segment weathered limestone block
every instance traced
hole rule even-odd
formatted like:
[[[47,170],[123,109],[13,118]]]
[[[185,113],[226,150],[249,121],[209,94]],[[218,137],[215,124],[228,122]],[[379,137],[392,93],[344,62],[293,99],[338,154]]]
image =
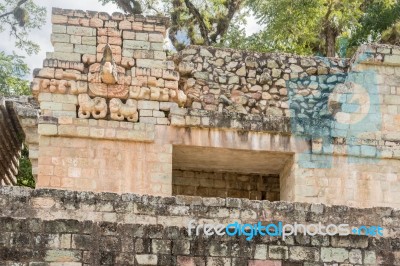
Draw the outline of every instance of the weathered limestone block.
[[[161,89],[160,88],[160,92],[159,101],[164,102],[170,101],[169,100],[169,89],[165,88]]]
[[[155,101],[159,100],[160,96],[160,88],[156,87],[151,87],[150,89],[151,91],[150,100]]]
[[[82,62],[86,64],[94,64],[96,62],[97,58],[95,55],[85,54],[82,57]]]
[[[96,96],[107,97],[108,91],[108,89],[107,84],[101,83],[93,83],[89,81],[89,95],[92,96]]]
[[[150,88],[144,87],[135,86],[131,86],[130,89],[129,94],[129,98],[140,100],[147,99],[147,100],[150,99],[151,93],[151,92]]]
[[[121,85],[117,84],[115,85],[108,85],[107,88],[107,97],[110,98],[114,98],[127,99],[129,94],[129,90],[127,85]]]
[[[69,93],[72,94],[85,93],[87,90],[87,84],[86,82],[70,80],[42,79],[35,78],[32,83],[31,88],[33,95],[36,95],[41,92],[47,92],[65,94]]]
[[[137,108],[136,104],[134,100],[130,99],[127,100],[126,104],[123,104],[121,100],[115,98],[110,100],[110,115],[111,119],[115,120],[122,121],[126,119],[131,122],[137,122],[138,120],[138,115]]]
[[[172,90],[170,90],[170,94],[171,100],[175,102],[181,107],[183,107],[185,104],[187,100],[187,96],[183,91],[176,88]]]
[[[87,93],[88,89],[88,83],[83,81],[71,82],[70,80],[71,86],[70,85],[71,89],[70,92],[73,94],[80,94]]]
[[[56,69],[54,75],[55,79],[60,79],[60,80],[64,79],[71,80],[80,80],[81,78],[81,72],[76,70],[70,70]]]
[[[105,118],[107,114],[107,106],[106,101],[105,99],[100,97],[96,97],[93,99],[90,98],[88,94],[80,94],[78,97],[79,106],[78,117],[81,118],[89,118],[91,114],[94,118],[98,119]]]
[[[121,61],[121,65],[126,68],[129,69],[135,66],[135,60],[131,58],[122,57]]]

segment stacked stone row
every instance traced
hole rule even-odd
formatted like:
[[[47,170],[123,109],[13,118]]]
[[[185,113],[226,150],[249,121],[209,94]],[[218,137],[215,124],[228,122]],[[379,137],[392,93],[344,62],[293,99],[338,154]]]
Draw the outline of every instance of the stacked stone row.
[[[223,112],[237,112],[247,114],[255,114],[279,116],[290,116],[289,84],[294,83],[293,92],[297,95],[318,95],[329,77],[346,72],[348,67],[348,60],[340,59],[330,59],[303,57],[285,54],[265,54],[251,53],[225,49],[217,49],[192,46],[180,53],[175,59],[178,65],[178,69],[182,77],[181,82],[182,89],[186,91],[189,98],[188,107],[196,109],[202,109]],[[344,79],[336,79],[335,82],[342,82]]]

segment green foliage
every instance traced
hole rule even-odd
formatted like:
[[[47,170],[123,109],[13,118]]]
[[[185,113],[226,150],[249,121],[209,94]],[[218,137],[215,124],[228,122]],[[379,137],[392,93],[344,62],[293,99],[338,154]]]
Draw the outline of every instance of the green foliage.
[[[395,0],[371,0],[366,2],[363,6],[364,15],[360,18],[359,23],[359,27],[355,30],[350,39],[349,46],[358,46],[363,43],[379,41],[383,32],[392,26],[400,17],[400,3]]]
[[[255,0],[249,1],[253,11],[256,15],[260,22],[266,26],[262,32],[250,38],[250,47],[254,48],[258,47],[263,51],[281,51],[307,55],[311,54],[332,55],[329,50],[336,47],[336,38],[347,34],[356,28],[358,24],[358,20],[362,15],[361,8],[362,0],[295,0]]]
[[[136,1],[130,0],[99,0],[102,4],[115,3],[126,12],[125,3],[130,1],[132,6],[134,2],[140,2],[144,14],[152,14],[163,15],[171,17],[171,24],[169,30],[169,36],[173,44],[177,50],[181,50],[188,44],[204,45],[227,46],[224,44],[234,41],[232,33],[236,33],[239,29],[234,22],[243,21],[243,18],[239,19],[238,17],[245,0],[152,0],[140,0]]]
[[[400,43],[400,21],[395,23],[394,24],[382,33],[381,42],[389,44],[399,45]]]
[[[6,55],[4,52],[0,52],[0,96],[6,96],[29,95],[30,93],[29,82],[23,78],[30,72],[28,66],[24,62],[22,57],[15,54],[10,55]]]
[[[17,185],[21,186],[25,186],[33,188],[35,188],[35,182],[34,178],[32,174],[32,167],[31,163],[29,159],[29,150],[28,148],[25,144],[24,147],[21,153],[21,157],[19,163],[19,172],[17,178]]]
[[[15,47],[24,50],[29,55],[39,52],[39,46],[30,40],[29,33],[31,30],[40,28],[44,25],[46,16],[46,9],[35,4],[33,0],[22,0],[18,1],[10,0],[3,0],[0,4],[0,32],[8,30],[10,34],[15,40]]]

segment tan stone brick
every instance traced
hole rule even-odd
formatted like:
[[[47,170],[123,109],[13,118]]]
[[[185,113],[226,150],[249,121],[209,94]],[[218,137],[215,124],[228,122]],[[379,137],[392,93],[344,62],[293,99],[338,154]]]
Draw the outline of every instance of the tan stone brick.
[[[57,42],[68,43],[70,40],[70,35],[66,34],[54,33],[55,34],[51,34],[51,42],[53,43]]]
[[[92,128],[94,127],[90,128],[90,135],[91,137],[102,138],[104,137],[105,131],[103,128]]]
[[[81,44],[82,42],[82,36],[71,35],[70,40],[71,43],[74,44]]]
[[[80,18],[79,21],[79,25],[83,26],[84,27],[89,27],[90,25],[90,20],[87,18]]]
[[[76,17],[69,17],[68,20],[68,25],[80,25],[80,18]]]
[[[86,54],[96,54],[96,47],[92,45],[75,45],[74,50],[75,53]],[[83,42],[83,39],[82,40]]]
[[[55,33],[66,33],[66,26],[64,25],[59,25],[53,24],[52,27],[52,32]]]
[[[81,43],[84,45],[96,46],[95,45],[97,44],[96,37],[91,37],[83,36],[82,39]]]
[[[107,128],[105,131],[105,137],[108,138],[115,138],[116,134],[116,130],[113,128]]]
[[[128,30],[132,29],[132,23],[130,21],[124,20],[120,22],[119,25],[119,29],[122,30]]]
[[[137,262],[141,265],[157,265],[157,256],[152,254],[140,254],[135,256]]]
[[[60,187],[61,185],[61,179],[60,177],[52,176],[50,180],[50,187]]]
[[[57,125],[49,124],[39,124],[38,129],[38,133],[41,135],[57,135],[58,132]]]
[[[63,166],[55,166],[54,169],[54,175],[60,177],[66,177],[67,175],[67,168]]]
[[[151,45],[151,49],[155,51],[163,51],[164,49],[164,44],[162,43],[156,43],[152,42]]]
[[[68,170],[68,177],[74,178],[78,178],[81,177],[81,168],[73,167],[69,167]]]
[[[117,28],[118,26],[118,22],[110,20],[109,21],[105,21],[105,23],[104,27],[113,28]]]
[[[96,32],[96,31],[94,28],[88,27],[72,26],[68,26],[67,29],[67,33],[72,35],[87,36],[94,36]]]
[[[46,175],[50,176],[53,175],[54,171],[54,166],[48,165],[40,165],[38,169],[38,174],[41,175]]]
[[[141,22],[132,22],[132,29],[136,31],[140,31],[143,30],[143,23]]]
[[[122,38],[118,37],[109,37],[108,42],[110,45],[114,45],[121,46],[122,44]],[[121,51],[121,47],[117,47],[120,49],[118,50]],[[118,52],[120,53],[122,52]]]
[[[90,27],[99,28],[104,26],[104,24],[103,20],[102,20],[98,18],[91,18],[89,22]]]
[[[59,135],[70,136],[75,136],[76,134],[76,126],[74,125],[59,125],[58,128],[58,133]]]
[[[186,120],[184,116],[174,115],[172,115],[171,118],[171,125],[178,126],[185,126],[186,124]]]
[[[143,26],[143,31],[154,32],[154,24],[146,23],[144,23]]]
[[[159,110],[160,106],[160,103],[157,101],[147,101],[141,100],[139,101],[138,102],[138,109],[153,110]]]
[[[164,38],[163,34],[154,33],[150,33],[149,36],[149,41],[152,42],[158,42],[162,43],[164,42]]]
[[[165,87],[171,89],[178,89],[179,87],[178,81],[175,81],[165,80]]]
[[[54,68],[50,68],[44,67],[46,68],[43,68],[38,72],[37,77],[53,79],[55,74],[55,70]]]
[[[154,51],[154,59],[161,60],[166,60],[167,58],[166,53],[163,51]]]
[[[115,29],[111,28],[99,28],[98,31],[98,35],[100,36],[117,37],[121,37],[122,34],[120,30]]]
[[[397,65],[400,64],[400,55],[386,55],[384,60],[385,63]]]
[[[73,124],[73,120],[72,117],[59,117],[58,119],[58,123],[61,125],[69,125]]]
[[[166,65],[165,65],[164,61],[148,59],[137,59],[136,62],[137,67],[152,68],[157,68],[166,69]]]
[[[77,53],[72,53],[58,52],[54,52],[52,53],[46,53],[46,58],[49,59],[55,59],[69,61],[73,61],[80,62],[81,60],[81,55]]]
[[[66,52],[68,53],[73,52],[73,44],[67,43],[55,43],[53,44],[54,48],[54,51],[57,52]]]
[[[146,41],[130,40],[124,40],[123,43],[123,47],[127,49],[134,49],[145,50],[149,50],[150,48],[150,43]]]
[[[76,95],[60,94],[53,94],[52,97],[53,101],[59,103],[73,104],[77,105],[78,104],[78,100]]]
[[[39,93],[38,98],[39,102],[43,101],[50,102],[52,101],[52,93]]]
[[[61,181],[61,186],[64,188],[73,188],[74,186],[74,179],[72,178],[62,178]]]
[[[68,22],[68,18],[67,16],[57,15],[52,15],[51,20],[52,24],[66,24]]]
[[[130,31],[124,30],[123,33],[123,39],[128,40],[134,40],[135,38],[135,33],[134,31]]]

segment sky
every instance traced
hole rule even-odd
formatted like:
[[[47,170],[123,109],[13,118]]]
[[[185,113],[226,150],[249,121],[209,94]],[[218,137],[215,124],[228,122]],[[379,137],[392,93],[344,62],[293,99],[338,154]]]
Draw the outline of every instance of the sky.
[[[8,32],[4,32],[0,33],[0,43],[0,51],[5,51],[10,54],[14,50],[20,55],[24,55],[27,63],[31,70],[31,71],[36,68],[41,68],[47,52],[52,52],[53,50],[50,40],[50,36],[52,28],[51,23],[51,11],[52,7],[55,7],[67,9],[74,9],[87,10],[102,11],[110,13],[110,14],[116,11],[120,11],[115,4],[108,4],[104,6],[97,0],[37,0],[38,4],[47,8],[47,17],[46,24],[39,30],[32,31],[30,36],[34,42],[40,45],[41,49],[38,54],[29,56],[19,50],[15,50],[14,44],[14,40],[10,38]],[[246,34],[250,35],[258,31],[260,27],[257,23],[254,18],[249,18],[246,28]]]

